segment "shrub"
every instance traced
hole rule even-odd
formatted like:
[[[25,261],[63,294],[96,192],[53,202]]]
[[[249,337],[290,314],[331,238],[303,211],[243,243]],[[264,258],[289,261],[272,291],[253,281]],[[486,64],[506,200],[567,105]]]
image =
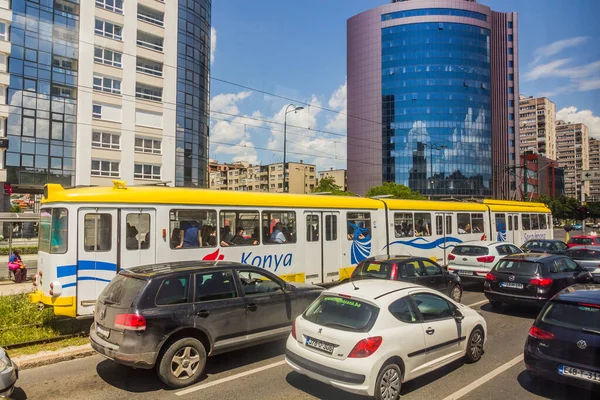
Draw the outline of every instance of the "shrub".
[[[38,252],[38,247],[36,246],[14,246],[10,249],[13,250],[16,248],[20,249],[22,255],[28,255],[37,254]],[[10,255],[9,247],[0,247],[0,254],[1,256],[5,256]]]

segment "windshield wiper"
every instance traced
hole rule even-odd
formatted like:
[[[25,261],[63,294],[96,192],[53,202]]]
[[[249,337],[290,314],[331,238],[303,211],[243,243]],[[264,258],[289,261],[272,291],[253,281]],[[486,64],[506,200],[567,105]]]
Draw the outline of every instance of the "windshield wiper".
[[[582,332],[591,333],[595,334],[600,335],[600,331],[587,328],[581,328],[581,330]]]

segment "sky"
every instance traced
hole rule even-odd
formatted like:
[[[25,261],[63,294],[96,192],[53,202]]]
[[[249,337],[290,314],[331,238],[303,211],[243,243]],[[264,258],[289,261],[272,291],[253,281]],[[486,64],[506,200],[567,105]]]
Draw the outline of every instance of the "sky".
[[[317,164],[317,169],[346,168],[346,19],[363,11],[388,3],[388,0],[214,0],[212,7],[211,100],[211,139],[210,157],[221,162],[242,161],[258,164],[281,162],[283,158],[283,125],[287,105],[304,106],[303,110],[287,113],[287,161],[300,161]],[[557,105],[557,119],[587,123],[592,137],[600,138],[600,24],[597,19],[600,9],[600,0],[478,0],[496,11],[518,12],[520,80],[520,93],[527,96],[547,96]]]

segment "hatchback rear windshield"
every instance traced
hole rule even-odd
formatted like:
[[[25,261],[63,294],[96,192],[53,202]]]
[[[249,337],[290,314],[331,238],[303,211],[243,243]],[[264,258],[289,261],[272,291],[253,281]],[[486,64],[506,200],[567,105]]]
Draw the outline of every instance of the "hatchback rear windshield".
[[[600,250],[582,249],[578,249],[574,250],[568,251],[568,256],[574,259],[579,260],[600,260]]]
[[[462,245],[464,246],[455,246],[451,253],[456,255],[473,256],[481,256],[489,254],[489,250],[487,247],[477,246],[468,246]]]
[[[391,272],[393,263],[389,262],[367,261],[362,261],[355,269],[352,275],[354,277],[366,277],[386,279],[389,277]]]
[[[600,332],[600,305],[582,303],[560,302],[556,301],[549,304],[541,319],[545,323],[552,325],[580,330],[583,328]]]
[[[589,245],[593,244],[593,240],[590,238],[571,238],[568,242],[568,243],[573,244],[585,245]]]
[[[147,281],[142,279],[135,278],[127,275],[119,274],[109,283],[101,293],[99,297],[99,301],[105,303],[113,304],[125,307],[130,307],[136,297],[146,285]]]
[[[534,275],[541,272],[541,264],[534,262],[519,260],[501,260],[496,264],[495,269],[497,272],[510,273],[517,275]]]
[[[367,332],[371,328],[375,321],[379,312],[379,308],[367,303],[355,299],[339,297],[334,295],[323,295],[311,304],[304,314],[304,318],[309,321],[319,325],[333,327],[337,329],[349,331]]]
[[[547,249],[551,248],[551,247],[553,243],[552,242],[538,241],[529,241],[531,242],[527,242],[522,246],[525,248],[538,248]]]

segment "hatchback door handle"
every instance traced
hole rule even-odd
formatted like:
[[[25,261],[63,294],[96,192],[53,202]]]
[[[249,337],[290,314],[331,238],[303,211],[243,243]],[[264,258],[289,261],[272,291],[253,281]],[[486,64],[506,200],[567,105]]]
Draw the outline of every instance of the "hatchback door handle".
[[[247,310],[252,311],[256,311],[257,309],[257,305],[255,304],[249,304],[246,306]]]
[[[428,328],[426,331],[427,334],[430,335],[434,334],[435,330],[431,328]]]
[[[210,315],[210,311],[206,310],[201,310],[196,313],[197,316],[204,318],[208,317]]]

